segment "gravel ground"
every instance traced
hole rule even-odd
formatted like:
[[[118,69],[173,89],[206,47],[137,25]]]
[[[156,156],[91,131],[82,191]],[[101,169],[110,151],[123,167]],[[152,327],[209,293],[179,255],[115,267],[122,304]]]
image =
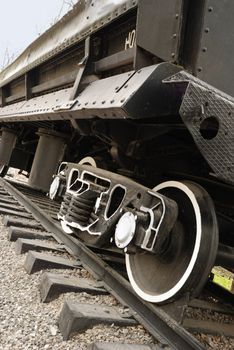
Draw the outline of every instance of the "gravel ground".
[[[23,267],[25,256],[16,256],[14,252],[14,245],[7,240],[7,230],[3,225],[0,217],[0,274],[1,278],[0,283],[0,350],[20,350],[53,349],[58,350],[62,349],[71,350],[75,349],[80,350],[86,349],[89,344],[95,341],[123,342],[128,343],[152,344],[155,342],[150,335],[146,333],[142,326],[128,327],[105,326],[101,325],[88,330],[84,333],[75,335],[68,341],[64,342],[56,324],[65,298],[76,300],[79,302],[92,303],[115,306],[121,310],[121,307],[113,297],[108,295],[96,296],[92,296],[85,293],[76,294],[72,293],[60,297],[49,304],[44,304],[40,302],[38,287],[41,276],[41,272],[28,276]],[[72,271],[68,270],[69,275],[85,276],[88,274],[83,270]],[[62,273],[67,273],[63,269]]]

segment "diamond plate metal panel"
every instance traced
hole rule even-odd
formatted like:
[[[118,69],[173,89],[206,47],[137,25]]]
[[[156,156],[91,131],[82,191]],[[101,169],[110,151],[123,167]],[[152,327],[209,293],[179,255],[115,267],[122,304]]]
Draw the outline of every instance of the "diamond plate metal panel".
[[[186,83],[187,87],[180,110],[180,114],[184,122],[191,134],[201,153],[207,161],[212,169],[215,176],[227,182],[234,184],[234,99],[218,90],[183,71],[178,74],[164,81],[167,82],[177,84]],[[202,131],[202,126],[205,120],[208,121],[211,117],[218,121],[217,135],[212,128],[207,131],[215,134],[209,139],[205,138]]]

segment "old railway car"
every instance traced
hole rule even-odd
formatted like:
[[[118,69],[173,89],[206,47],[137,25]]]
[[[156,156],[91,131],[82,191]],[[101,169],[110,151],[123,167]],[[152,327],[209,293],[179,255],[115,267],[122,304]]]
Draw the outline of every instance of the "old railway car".
[[[10,166],[29,172],[29,186],[49,193],[52,199],[62,201],[58,216],[65,233],[77,236],[88,245],[121,248],[126,256],[126,268],[131,285],[140,297],[150,302],[163,303],[179,298],[183,294],[198,295],[215,263],[233,269],[234,223],[234,151],[233,147],[234,127],[233,104],[234,86],[232,74],[234,67],[234,31],[233,26],[234,0],[80,0],[68,14],[31,44],[15,61],[0,73],[1,101],[0,115],[1,133],[0,154],[1,176]]]

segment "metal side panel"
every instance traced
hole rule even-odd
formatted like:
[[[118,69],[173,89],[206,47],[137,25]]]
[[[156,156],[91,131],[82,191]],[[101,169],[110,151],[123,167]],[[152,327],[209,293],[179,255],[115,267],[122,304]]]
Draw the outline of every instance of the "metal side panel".
[[[234,62],[233,58],[234,50],[234,33],[233,24],[234,4],[233,0],[199,0],[191,2],[186,35],[186,42],[184,55],[185,67],[200,79],[220,90],[234,97],[234,83],[230,73],[234,68]]]
[[[137,24],[137,45],[145,50],[150,52],[159,58],[165,61],[177,61],[179,56],[180,44],[182,36],[182,27],[185,14],[184,11],[184,0],[139,0]]]
[[[201,41],[201,47],[197,62],[197,75],[200,79],[205,81],[217,88],[234,97],[234,82],[231,75],[234,69],[234,62],[233,58],[234,52],[234,30],[233,26],[234,4],[234,0],[207,0],[204,15],[204,20]]]
[[[95,81],[89,84],[78,96],[75,100],[70,101],[71,88],[33,98],[29,101],[25,101],[7,106],[0,109],[0,122],[52,120],[57,120],[62,119],[66,120],[88,118],[114,118],[118,119],[125,118],[144,118],[178,113],[180,102],[178,98],[178,94],[174,94],[171,85],[162,83],[164,79],[178,72],[179,68],[169,63],[161,63],[161,64],[150,66],[137,71],[133,71]]]
[[[104,118],[125,118],[136,119],[149,118],[157,116],[173,114],[179,112],[180,100],[177,95],[171,93],[173,89],[168,85],[163,83],[164,79],[174,74],[181,69],[169,63],[161,63],[161,64],[149,66],[136,71],[129,72],[94,82],[87,87],[78,97],[78,103],[71,108],[70,113],[75,118],[79,118],[84,116],[91,117],[89,116]]]
[[[27,101],[24,101],[0,108],[0,121],[4,122],[27,121],[50,120],[63,119],[61,115],[55,113],[54,111],[59,105],[69,103],[69,99],[72,88],[68,89],[59,91],[33,98]]]
[[[12,80],[27,72],[37,66],[69,47],[79,42],[92,33],[98,30],[105,25],[110,23],[117,18],[131,9],[137,6],[138,0],[80,0],[69,13],[64,16],[64,17],[32,43],[13,63],[0,73],[0,87],[5,85]]]
[[[127,115],[121,108],[123,104],[123,100],[121,103],[122,90],[120,90],[134,73],[135,71],[96,81],[87,86],[87,88],[82,91],[75,100],[70,101],[70,96],[73,88],[70,88],[47,94],[14,104],[1,108],[0,109],[0,121],[4,122],[50,120],[56,120],[76,118],[92,118],[97,116],[102,117],[109,117],[112,108],[116,110],[116,116],[121,117],[127,117]],[[116,98],[112,104],[112,101],[115,96]]]

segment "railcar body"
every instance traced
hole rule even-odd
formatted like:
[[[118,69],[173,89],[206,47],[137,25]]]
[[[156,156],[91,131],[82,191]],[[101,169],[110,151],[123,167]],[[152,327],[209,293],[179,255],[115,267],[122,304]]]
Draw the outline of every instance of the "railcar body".
[[[0,119],[2,134],[0,145],[0,161],[2,177],[9,166],[29,171],[29,185],[50,194],[51,198],[62,201],[59,219],[65,232],[76,235],[86,243],[98,246],[113,245],[125,251],[127,272],[133,288],[143,299],[158,303],[167,302],[187,293],[193,296],[199,294],[215,262],[233,269],[234,221],[233,185],[234,181],[233,123],[234,84],[230,73],[233,69],[233,24],[234,4],[232,0],[107,0],[80,0],[69,13],[28,47],[12,64],[0,73],[1,104]]]

